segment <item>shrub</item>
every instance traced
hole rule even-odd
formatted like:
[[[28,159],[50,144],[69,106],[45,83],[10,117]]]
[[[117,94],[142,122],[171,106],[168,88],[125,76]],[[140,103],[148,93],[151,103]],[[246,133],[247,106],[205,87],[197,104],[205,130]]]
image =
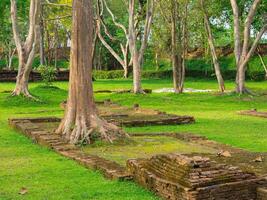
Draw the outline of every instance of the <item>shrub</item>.
[[[94,70],[93,73],[93,77],[96,79],[122,79],[124,74],[124,71],[122,70],[118,70],[106,71],[98,70]]]
[[[172,77],[172,70],[166,70],[156,71],[150,70],[148,71],[142,71],[142,78],[145,79],[171,79]],[[99,71],[99,70],[93,72],[93,77],[96,79],[119,79],[123,78],[123,70],[103,71]],[[214,70],[188,69],[186,71],[186,77],[195,78],[209,78],[216,79],[215,73]],[[246,74],[246,76],[247,80],[251,80],[260,81],[265,79],[265,73],[261,71],[254,71],[248,70]],[[235,80],[236,73],[236,69],[230,69],[228,70],[222,70],[222,74],[225,80]],[[129,77],[132,78],[132,74],[130,74]]]
[[[50,66],[48,66],[40,65],[38,68],[38,72],[40,73],[41,77],[45,84],[45,85],[49,86],[53,84],[51,83],[55,80],[56,76],[56,71],[54,67]]]

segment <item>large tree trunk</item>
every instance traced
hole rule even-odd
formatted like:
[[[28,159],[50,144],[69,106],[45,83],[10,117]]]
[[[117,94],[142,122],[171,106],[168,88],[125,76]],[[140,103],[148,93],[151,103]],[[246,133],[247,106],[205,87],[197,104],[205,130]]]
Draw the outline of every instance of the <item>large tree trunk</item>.
[[[73,15],[71,49],[69,92],[67,106],[63,120],[57,130],[57,132],[62,134],[66,140],[73,144],[82,143],[91,143],[96,137],[111,142],[119,138],[127,136],[121,129],[114,125],[107,123],[105,120],[98,118],[93,96],[92,75],[92,59],[93,37],[93,21],[92,0],[73,0]]]
[[[41,5],[40,0],[31,0],[30,6],[29,17],[29,28],[28,35],[25,42],[21,41],[17,23],[17,8],[15,0],[11,0],[11,17],[14,39],[16,46],[18,54],[19,62],[19,66],[17,79],[15,88],[12,94],[15,95],[22,95],[26,96],[31,97],[28,88],[29,76],[32,68],[32,64],[39,44],[40,28],[40,7]]]
[[[211,29],[208,15],[206,10],[205,7],[203,0],[201,0],[201,4],[203,12],[204,18],[204,24],[206,31],[208,39],[209,47],[210,47],[211,55],[213,60],[214,68],[216,76],[219,86],[220,91],[223,92],[225,91],[225,86],[223,78],[221,72],[220,65],[218,61],[218,56],[217,58],[216,50],[212,33]]]

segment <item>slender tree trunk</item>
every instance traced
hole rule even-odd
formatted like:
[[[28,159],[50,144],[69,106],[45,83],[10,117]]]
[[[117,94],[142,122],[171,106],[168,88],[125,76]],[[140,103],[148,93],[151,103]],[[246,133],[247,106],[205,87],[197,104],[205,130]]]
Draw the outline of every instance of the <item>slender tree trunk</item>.
[[[138,57],[138,52],[136,52],[132,55],[133,59],[133,91],[135,94],[139,93],[143,93],[143,90],[141,84],[141,63],[140,63],[138,58],[139,56]]]
[[[185,3],[185,7],[183,21],[183,48],[182,53],[183,51],[182,62],[182,67],[181,80],[181,84],[180,91],[183,92],[185,79],[185,74],[186,62],[186,58],[188,50],[188,8],[189,0],[186,0]]]
[[[254,53],[259,42],[263,34],[266,32],[267,28],[267,24],[265,23],[262,28],[257,35],[253,42],[252,46],[250,48],[249,46],[251,30],[251,25],[253,21],[257,8],[261,2],[261,0],[255,0],[253,1],[251,6],[248,11],[248,14],[245,20],[243,34],[243,43],[241,47],[241,38],[240,17],[239,10],[238,5],[236,0],[230,0],[233,12],[234,20],[234,26],[235,48],[235,53],[237,69],[236,80],[236,92],[240,94],[248,93],[248,91],[245,86],[245,75],[247,67],[247,65],[251,57]],[[242,11],[243,13],[243,8]]]
[[[66,140],[73,144],[82,143],[91,143],[95,137],[111,142],[119,138],[128,136],[120,129],[116,126],[108,123],[104,120],[99,118],[97,114],[93,96],[92,75],[92,59],[93,37],[93,21],[92,0],[73,0],[73,13],[71,49],[70,76],[69,94],[68,99],[67,106],[63,120],[57,130],[57,132],[62,134]]]
[[[40,65],[45,65],[45,59],[44,44],[44,16],[43,16],[44,14],[43,5],[41,5],[40,18],[40,54],[39,52],[40,56]]]
[[[8,60],[8,69],[11,70],[12,70],[12,63],[14,55],[16,51],[16,49],[12,50],[11,48],[9,53]]]
[[[143,63],[144,52],[145,52],[147,46],[148,38],[150,33],[153,16],[154,10],[154,0],[147,0],[146,14],[146,18],[144,28],[144,32],[143,37],[141,41],[141,46],[139,50],[138,48],[137,41],[138,35],[136,30],[135,11],[135,0],[129,0],[129,26],[128,35],[130,52],[132,57],[133,63],[133,92],[136,94],[140,93],[144,93],[144,92],[141,85],[141,67]]]
[[[177,21],[178,15],[178,6],[176,1],[174,0],[172,2],[172,9],[171,24],[171,28],[172,48],[172,59],[173,77],[173,81],[174,89],[175,93],[182,93],[183,91],[183,62],[181,48],[181,42],[180,25]]]
[[[217,79],[219,86],[220,91],[223,92],[225,91],[225,86],[223,78],[221,72],[220,66],[216,52],[215,44],[214,43],[214,39],[212,34],[212,30],[211,29],[208,15],[206,10],[205,7],[203,0],[201,0],[201,2],[204,18],[204,24],[206,31],[208,39],[209,47],[210,47],[211,55],[213,60],[214,68]]]
[[[155,61],[156,67],[156,71],[159,71],[159,62],[158,53],[156,51],[155,56]]]
[[[17,23],[17,8],[15,0],[11,0],[11,17],[14,40],[16,45],[19,61],[19,67],[16,84],[15,88],[12,95],[22,95],[26,96],[31,97],[30,92],[29,94],[28,88],[29,76],[32,69],[32,65],[39,43],[40,29],[39,24],[40,26],[40,0],[31,0],[30,6],[29,19],[29,28],[28,35],[25,42],[21,41]]]

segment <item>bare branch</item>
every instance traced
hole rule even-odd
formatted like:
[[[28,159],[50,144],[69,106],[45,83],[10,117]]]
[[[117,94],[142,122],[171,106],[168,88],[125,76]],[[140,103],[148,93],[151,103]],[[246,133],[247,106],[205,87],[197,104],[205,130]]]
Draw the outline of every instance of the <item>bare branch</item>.
[[[244,60],[242,64],[245,66],[248,62],[251,57],[254,53],[260,40],[265,32],[267,31],[267,24],[265,24],[260,31],[256,37],[249,51]]]
[[[16,46],[19,52],[20,52],[22,48],[21,39],[20,39],[18,27],[17,22],[17,9],[16,2],[15,0],[11,0],[11,19],[12,23],[13,35]]]
[[[245,22],[244,31],[244,39],[243,46],[242,55],[244,58],[246,54],[247,54],[249,46],[250,33],[251,27],[252,22],[258,6],[261,1],[262,0],[254,0],[254,1],[251,7],[248,15]]]
[[[151,27],[153,17],[154,7],[154,0],[150,0],[150,1],[148,0],[147,3],[147,9],[145,25],[144,32],[143,40],[141,46],[139,56],[139,61],[142,60],[145,50],[147,46],[147,43]]]
[[[239,60],[240,62],[241,52],[241,43],[240,32],[239,11],[238,6],[236,0],[231,0],[231,4],[233,12],[234,24],[234,34],[235,40],[234,38],[235,42],[235,51],[236,63],[238,66]]]
[[[108,6],[106,2],[106,0],[101,0],[103,1],[106,8],[112,18],[113,21],[115,25],[123,30],[126,36],[127,36],[127,30],[124,25],[120,24],[121,23],[116,22],[115,16],[114,15]]]

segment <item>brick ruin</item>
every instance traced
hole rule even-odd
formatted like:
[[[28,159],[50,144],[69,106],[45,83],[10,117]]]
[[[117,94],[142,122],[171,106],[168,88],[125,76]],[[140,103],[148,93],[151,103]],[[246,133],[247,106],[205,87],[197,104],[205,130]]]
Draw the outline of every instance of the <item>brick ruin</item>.
[[[150,159],[134,159],[128,161],[127,166],[135,181],[146,188],[154,192],[158,195],[165,199],[176,200],[209,200],[213,199],[242,200],[264,200],[267,198],[264,187],[267,187],[266,179],[257,177],[254,173],[245,172],[236,167],[223,164],[219,164],[209,159],[198,156],[188,156],[177,154],[168,154],[166,155],[159,155],[155,156]]]
[[[57,118],[37,118],[33,119],[10,119],[9,124],[40,145],[48,147],[52,149],[56,152],[66,157],[74,160],[80,164],[88,168],[97,170],[103,173],[106,178],[121,180],[133,180],[142,186],[152,191],[164,199],[177,200],[267,200],[267,178],[259,177],[253,173],[242,171],[240,168],[221,163],[219,160],[217,163],[209,158],[199,156],[191,155],[171,154],[157,155],[149,159],[134,159],[128,160],[126,168],[117,163],[97,156],[84,153],[80,148],[65,142],[60,135],[55,134],[50,130],[44,129],[38,124],[48,122],[57,122],[61,120]],[[205,138],[193,135],[173,134],[165,134],[165,135],[171,137],[190,142],[197,140],[205,140]]]

